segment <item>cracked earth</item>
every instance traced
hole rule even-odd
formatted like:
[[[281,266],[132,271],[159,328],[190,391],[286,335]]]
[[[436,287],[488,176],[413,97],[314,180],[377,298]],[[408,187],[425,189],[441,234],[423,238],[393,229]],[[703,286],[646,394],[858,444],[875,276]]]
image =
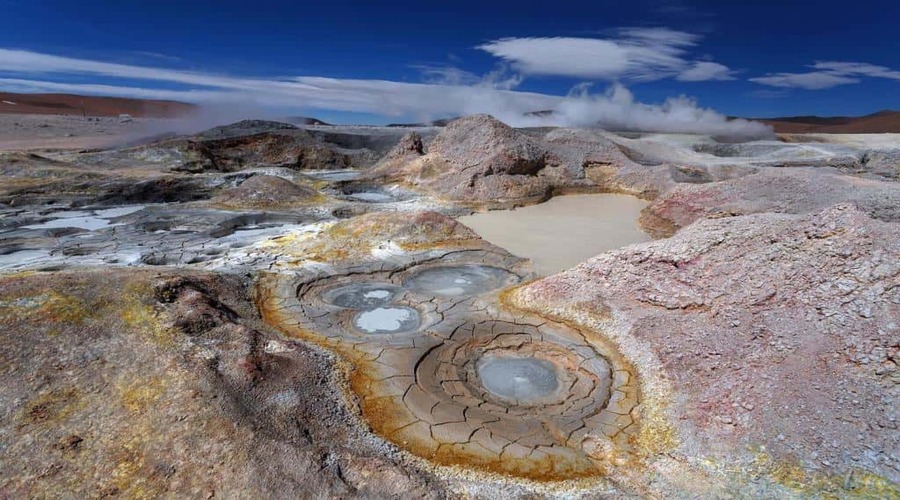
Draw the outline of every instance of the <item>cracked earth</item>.
[[[726,144],[709,137],[625,134],[577,129],[513,129],[485,115],[460,119],[441,129],[322,127],[248,121],[192,135],[104,150],[50,150],[0,154],[0,328],[9,333],[0,339],[0,497],[418,497],[424,498],[643,497],[896,497],[900,467],[897,402],[900,397],[900,275],[898,151],[888,137],[869,148],[866,137],[812,137],[798,144],[776,141]],[[619,214],[577,213],[642,228],[658,239],[604,252],[554,276],[538,277],[531,262],[485,240],[455,217],[479,210],[531,205],[556,195],[585,192],[630,194],[647,200],[638,222]],[[545,248],[585,236],[576,227]]]
[[[326,276],[269,275],[262,281],[259,303],[266,320],[289,335],[310,340],[348,357],[354,365],[351,386],[364,418],[378,434],[421,457],[443,465],[458,465],[535,480],[568,480],[599,475],[598,464],[627,462],[631,449],[629,439],[636,429],[635,409],[639,390],[629,365],[597,336],[537,317],[517,314],[498,306],[498,290],[520,281],[523,277],[503,268],[517,260],[502,254],[471,251],[388,271]],[[418,318],[413,329],[396,322],[374,332],[361,331],[355,319],[369,312],[401,307]],[[486,361],[511,360],[531,365],[531,373],[516,374],[515,367],[493,374],[480,368]],[[491,388],[509,377],[518,377],[522,393],[517,395]],[[532,373],[543,368],[551,388],[532,394],[541,374]]]

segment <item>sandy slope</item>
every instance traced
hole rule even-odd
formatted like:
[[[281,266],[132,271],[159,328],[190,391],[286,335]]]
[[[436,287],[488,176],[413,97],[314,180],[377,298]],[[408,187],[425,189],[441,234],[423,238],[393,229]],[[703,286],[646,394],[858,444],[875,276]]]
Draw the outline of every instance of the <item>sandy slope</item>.
[[[174,101],[153,100],[109,97],[86,96],[65,94],[24,94],[5,92],[0,92],[0,113],[31,114],[64,114],[82,116],[115,116],[126,114],[136,117],[170,118],[184,116],[196,111],[197,105]]]

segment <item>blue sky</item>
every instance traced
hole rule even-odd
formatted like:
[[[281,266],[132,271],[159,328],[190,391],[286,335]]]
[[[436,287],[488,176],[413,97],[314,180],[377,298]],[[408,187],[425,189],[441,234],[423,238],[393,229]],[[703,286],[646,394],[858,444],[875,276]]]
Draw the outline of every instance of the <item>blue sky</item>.
[[[455,115],[480,111],[512,115],[528,110],[557,108],[568,97],[588,104],[575,114],[623,117],[635,113],[701,113],[705,107],[727,115],[764,116],[807,114],[858,115],[900,107],[900,2],[863,0],[853,2],[637,0],[574,2],[481,1],[427,2],[263,2],[156,0],[151,2],[95,1],[0,0],[0,89],[165,97],[309,114],[339,121],[381,122]],[[684,95],[697,102],[680,101],[666,105],[666,99]]]

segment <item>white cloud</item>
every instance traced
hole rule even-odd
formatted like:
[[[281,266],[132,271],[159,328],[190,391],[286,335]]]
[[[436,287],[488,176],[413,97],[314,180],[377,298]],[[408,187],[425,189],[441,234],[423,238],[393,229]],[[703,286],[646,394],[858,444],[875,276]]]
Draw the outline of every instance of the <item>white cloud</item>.
[[[830,88],[841,85],[858,83],[861,81],[857,78],[826,72],[811,72],[809,73],[780,73],[772,74],[762,77],[749,78],[749,81],[769,86],[785,88],[799,88],[811,90],[817,90]]]
[[[14,72],[28,74],[66,73],[71,74],[86,74],[154,81],[165,81],[196,85],[218,87],[233,87],[238,84],[234,79],[193,72],[141,66],[119,64],[65,57],[20,50],[0,49],[0,71]]]
[[[145,57],[166,61],[171,62],[179,62],[183,59],[179,58],[181,57],[173,56],[157,52],[147,51],[135,51],[134,54]]]
[[[525,74],[536,75],[554,75],[589,79],[651,81],[687,73],[687,81],[700,81],[704,79],[727,79],[731,72],[724,65],[708,62],[691,62],[685,58],[689,48],[696,45],[701,37],[689,33],[663,28],[631,28],[619,30],[616,38],[541,37],[537,38],[506,38],[492,41],[477,47],[507,62],[515,69]]]
[[[859,75],[900,80],[900,71],[892,70],[886,67],[867,63],[849,62],[818,62],[812,67],[820,70],[826,70],[836,74],[849,75]]]
[[[8,92],[25,93],[63,93],[110,96],[115,97],[131,97],[144,99],[175,100],[191,102],[211,102],[225,100],[231,95],[229,92],[201,90],[172,90],[97,84],[69,83],[31,80],[11,78],[0,78],[0,89]]]
[[[818,62],[810,66],[814,71],[803,73],[774,73],[761,77],[749,78],[750,81],[770,86],[785,88],[799,88],[811,90],[818,90],[830,88],[841,85],[861,83],[861,77],[887,78],[900,81],[900,71],[893,70],[887,67],[866,63],[852,62]]]
[[[282,115],[301,110],[328,110],[371,113],[382,116],[410,118],[417,121],[478,113],[489,113],[512,125],[600,126],[614,129],[752,136],[756,137],[769,135],[771,131],[762,124],[729,119],[711,110],[698,107],[695,102],[685,97],[670,99],[661,105],[651,105],[635,102],[630,92],[619,84],[602,94],[590,94],[586,85],[566,97],[505,89],[516,85],[515,78],[502,69],[480,78],[451,71],[434,71],[435,78],[451,79],[450,83],[413,83],[366,79],[341,79],[313,76],[273,79],[237,77],[169,69],[116,64],[29,52],[0,49],[0,89],[22,92],[62,92],[179,100],[216,105],[220,108],[271,109]],[[63,83],[41,79],[40,75],[53,75],[55,81],[67,76],[85,74],[116,80],[125,80],[121,84]],[[145,85],[134,85],[134,81],[174,83],[191,87],[185,90],[155,89]],[[548,116],[534,117],[525,114],[541,110],[553,110]],[[665,33],[646,33],[646,37],[664,37]]]
[[[450,65],[414,65],[410,67],[420,71],[426,83],[445,85],[477,85],[500,90],[511,90],[519,85],[524,80],[520,73],[511,72],[507,65],[502,65],[480,77],[475,74]]]
[[[411,65],[410,67],[419,71],[426,83],[446,85],[471,85],[479,82],[480,78],[475,74],[450,65]]]
[[[698,61],[693,66],[683,71],[676,76],[676,80],[690,82],[718,80],[719,81],[734,80],[733,71],[726,66],[718,63],[706,61]]]

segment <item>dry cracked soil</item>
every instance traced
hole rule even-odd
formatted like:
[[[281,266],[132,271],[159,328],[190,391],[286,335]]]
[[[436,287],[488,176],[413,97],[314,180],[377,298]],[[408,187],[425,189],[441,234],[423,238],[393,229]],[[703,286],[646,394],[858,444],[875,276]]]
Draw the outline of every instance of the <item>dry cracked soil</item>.
[[[168,122],[6,115],[13,122],[0,162],[0,498],[498,498],[897,498],[900,494],[900,369],[900,135],[866,136],[817,135],[732,143],[701,136],[621,133],[591,129],[514,129],[485,114],[461,118],[441,127],[343,127],[250,120],[189,135],[158,134]],[[530,261],[482,238],[456,218],[477,211],[510,209],[577,192],[629,194],[648,202],[638,218],[620,217],[655,238],[599,254],[557,275],[542,276]]]

